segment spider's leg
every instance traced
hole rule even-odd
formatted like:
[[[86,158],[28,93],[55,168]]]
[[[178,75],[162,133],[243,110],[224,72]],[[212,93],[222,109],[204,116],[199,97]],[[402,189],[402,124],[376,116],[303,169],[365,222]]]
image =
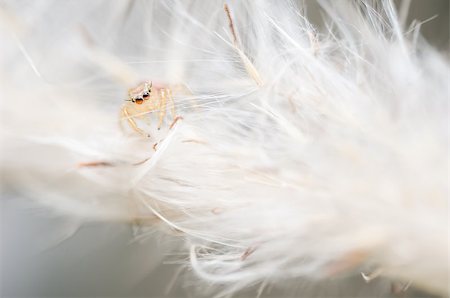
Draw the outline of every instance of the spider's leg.
[[[171,114],[173,119],[175,119],[176,116],[175,111],[175,106],[173,98],[171,89],[167,89],[167,96],[170,106]]]
[[[130,115],[125,105],[122,109],[122,114],[124,119],[125,117],[131,128],[140,134],[147,137],[149,137],[151,136],[137,126],[136,122],[134,121]]]
[[[159,117],[158,130],[160,130],[164,117],[166,113],[166,100],[167,102],[166,93],[166,89],[162,88],[160,91],[159,111]]]
[[[171,113],[173,120],[169,127],[169,129],[172,129],[178,120],[183,119],[183,117],[179,116],[178,117],[175,113],[175,106],[174,101],[172,95],[171,89],[167,88],[169,89],[166,89],[167,95],[167,99],[170,105]]]

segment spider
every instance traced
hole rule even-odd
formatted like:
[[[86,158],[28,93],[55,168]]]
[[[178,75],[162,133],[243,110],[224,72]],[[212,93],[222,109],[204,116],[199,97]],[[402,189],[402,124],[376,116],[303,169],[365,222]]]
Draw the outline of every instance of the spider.
[[[161,127],[167,112],[167,104],[169,107],[173,121],[169,128],[170,129],[174,126],[176,122],[183,118],[180,116],[176,116],[175,111],[175,107],[172,95],[172,92],[171,88],[160,86],[154,88],[152,82],[146,81],[133,88],[128,90],[128,99],[124,100],[127,102],[121,107],[121,119],[126,119],[131,128],[143,136],[150,137],[150,135],[140,128],[134,119],[150,120],[147,114],[157,112],[159,118],[157,128],[159,131]]]

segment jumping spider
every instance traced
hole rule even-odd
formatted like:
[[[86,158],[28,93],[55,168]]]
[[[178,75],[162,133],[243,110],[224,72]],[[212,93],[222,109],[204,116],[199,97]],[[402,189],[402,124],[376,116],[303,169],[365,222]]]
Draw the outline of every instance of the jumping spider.
[[[152,82],[146,81],[133,88],[128,90],[128,99],[124,100],[127,102],[122,106],[121,113],[121,119],[126,119],[131,128],[135,131],[144,136],[150,137],[150,135],[140,128],[137,124],[135,119],[149,120],[149,114],[154,113],[158,113],[158,122],[157,129],[160,130],[169,107],[172,118],[172,123],[169,127],[170,130],[180,118],[181,120],[181,116],[176,116],[174,103],[171,88],[160,86],[153,86]]]

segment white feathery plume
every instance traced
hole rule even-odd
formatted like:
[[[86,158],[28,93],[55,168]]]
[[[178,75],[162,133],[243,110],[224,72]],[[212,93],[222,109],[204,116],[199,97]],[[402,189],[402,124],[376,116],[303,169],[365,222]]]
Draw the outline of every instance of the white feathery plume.
[[[3,185],[10,190],[29,195],[52,209],[89,220],[123,220],[170,229],[185,240],[184,250],[194,271],[203,279],[228,286],[227,294],[258,283],[275,283],[290,279],[319,280],[359,271],[367,279],[380,275],[414,285],[436,294],[448,295],[448,58],[431,47],[418,34],[419,26],[404,29],[391,2],[383,0],[372,6],[370,1],[320,1],[324,17],[324,30],[316,29],[307,19],[304,8],[289,1],[230,1],[225,5],[220,1],[6,1],[0,11],[1,57],[0,84]],[[174,116],[167,112],[161,131],[156,129],[160,110],[153,109],[136,124],[152,136],[148,139],[135,132],[119,114],[129,89],[146,80],[173,90],[176,114],[183,117],[170,129]]]

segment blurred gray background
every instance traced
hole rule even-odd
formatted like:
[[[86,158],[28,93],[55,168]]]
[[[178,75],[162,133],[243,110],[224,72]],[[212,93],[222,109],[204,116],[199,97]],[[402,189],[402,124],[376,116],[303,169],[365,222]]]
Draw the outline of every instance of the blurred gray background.
[[[1,207],[1,297],[198,297],[195,291],[195,277],[176,279],[177,266],[167,261],[173,253],[168,248],[173,240],[155,232],[139,241],[135,240],[133,229],[129,224],[92,223],[79,227],[76,220],[50,215],[48,211],[40,207],[30,205],[26,198],[18,198],[16,194],[7,191],[6,185],[2,190]],[[284,289],[275,288],[264,291],[263,297],[291,297],[292,288],[303,288],[303,293],[300,297],[314,296],[319,297],[400,297],[391,293],[391,284],[385,280],[379,279],[367,285],[359,276],[349,277],[347,281],[337,280],[318,285],[299,284],[283,285]],[[422,25],[422,33],[429,42],[444,51],[448,51],[449,43],[449,0],[414,0],[411,4],[409,23],[412,19],[425,20],[436,15],[436,17]],[[314,1],[307,1],[312,20],[320,20]],[[431,297],[411,289],[404,295],[411,297]],[[238,295],[242,297],[255,297],[258,289],[252,289]],[[176,282],[171,287],[171,280]]]

